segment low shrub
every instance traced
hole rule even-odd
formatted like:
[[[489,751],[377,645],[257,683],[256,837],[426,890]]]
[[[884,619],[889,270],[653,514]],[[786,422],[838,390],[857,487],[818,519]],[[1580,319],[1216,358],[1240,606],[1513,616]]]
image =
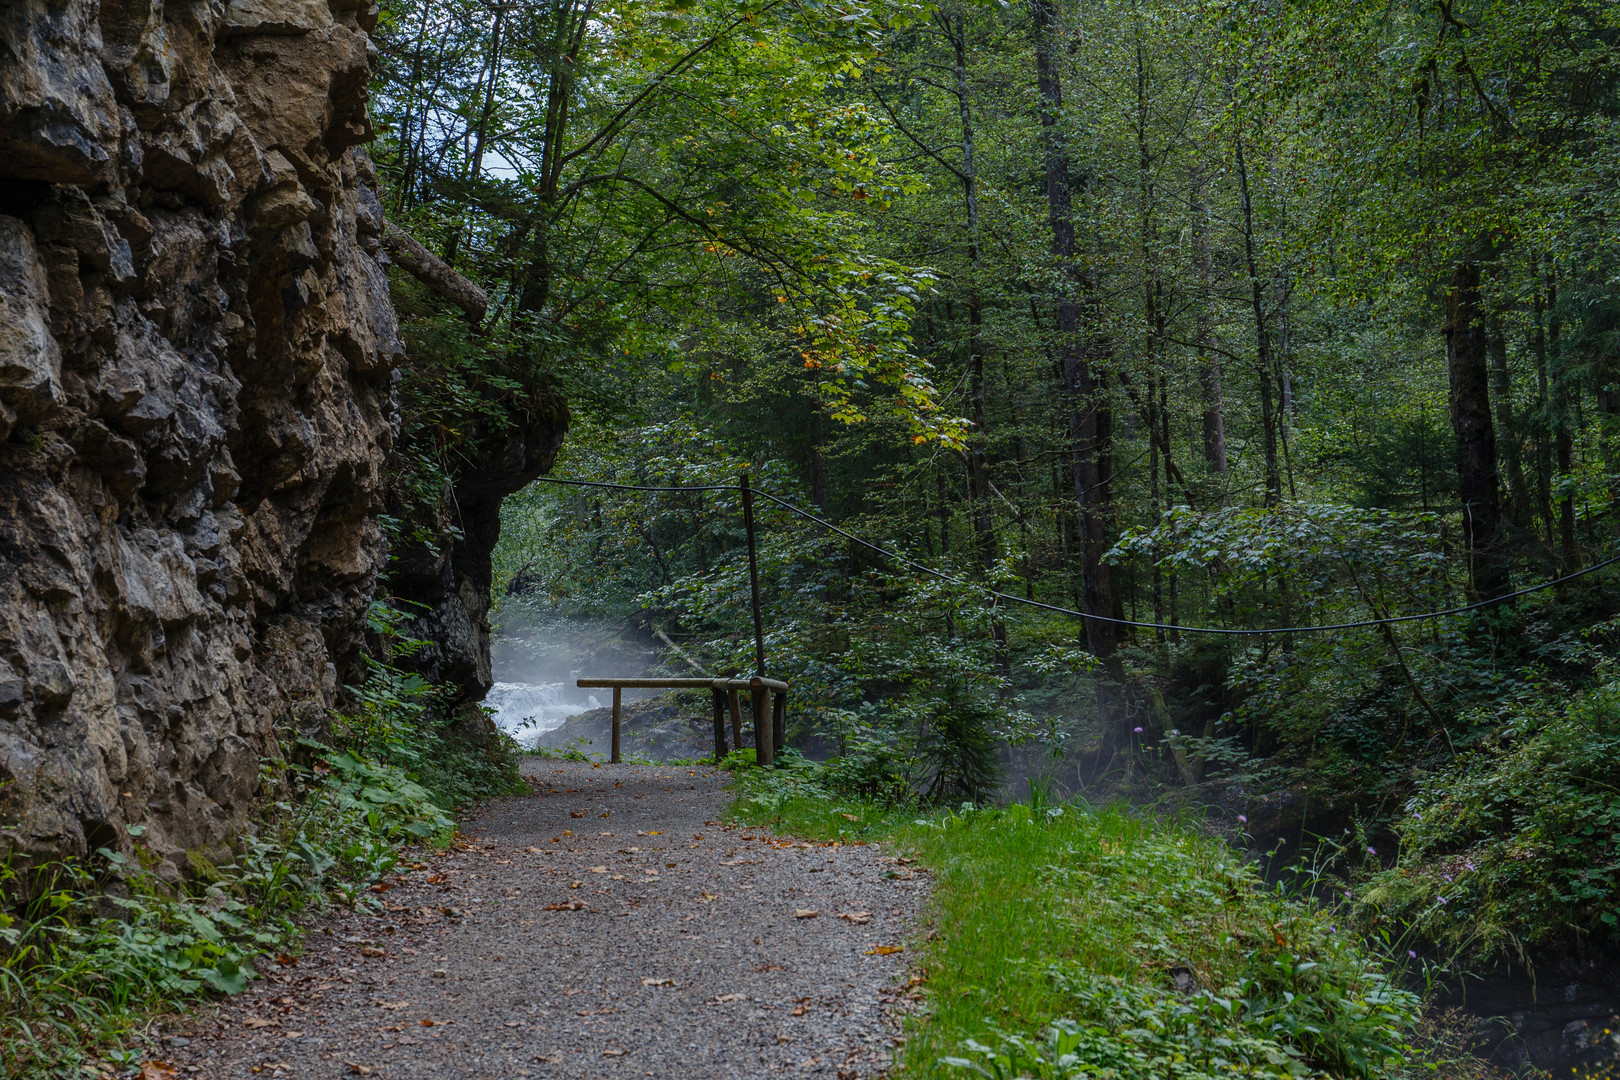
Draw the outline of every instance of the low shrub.
[[[1615,762],[1620,759],[1620,669],[1608,663],[1592,687],[1571,697],[1537,696],[1503,715],[1494,737],[1423,781],[1396,828],[1402,842],[1394,866],[1373,875],[1358,897],[1358,914],[1366,924],[1389,929],[1394,938],[1433,946],[1468,961],[1487,962],[1517,955],[1526,947],[1561,944],[1575,937],[1620,941],[1615,899],[1620,867],[1620,787],[1616,787]]]
[[[9,1076],[18,1080],[84,1075],[85,1064],[127,1065],[138,1061],[141,1016],[201,996],[240,992],[256,974],[255,966],[265,954],[297,952],[300,935],[297,919],[335,900],[354,907],[371,903],[367,889],[397,867],[401,843],[446,841],[456,826],[428,791],[397,767],[364,760],[351,753],[306,746],[317,755],[312,766],[278,765],[266,773],[266,786],[280,796],[270,803],[257,831],[239,836],[232,861],[220,865],[194,855],[187,880],[172,886],[156,878],[139,846],[134,859],[103,849],[94,861],[66,861],[31,869],[27,900],[0,914],[0,1039]],[[18,875],[10,866],[0,870],[0,893],[18,895]]]

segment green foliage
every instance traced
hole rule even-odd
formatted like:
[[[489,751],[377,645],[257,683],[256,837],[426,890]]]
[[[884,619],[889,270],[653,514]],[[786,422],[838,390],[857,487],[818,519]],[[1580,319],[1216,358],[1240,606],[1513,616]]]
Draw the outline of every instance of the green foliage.
[[[1264,885],[1251,864],[1189,819],[1156,816],[1123,806],[1059,805],[918,813],[828,795],[824,770],[820,779],[743,772],[734,815],[806,837],[859,842],[881,839],[898,851],[910,851],[935,875],[933,925],[913,965],[926,975],[924,1002],[903,1053],[908,1076],[960,1076],[960,1068],[997,1078],[1288,1076],[1382,1077],[1396,1074],[1412,1055],[1418,1000],[1392,983],[1377,956],[1337,927],[1334,913]]]
[[[1595,685],[1564,701],[1544,693],[1490,716],[1495,731],[1485,743],[1425,779],[1396,825],[1402,844],[1394,866],[1373,876],[1359,896],[1361,918],[1375,924],[1386,924],[1473,962],[1516,958],[1526,947],[1567,944],[1576,939],[1620,941],[1615,899],[1620,859],[1620,790],[1614,786],[1614,763],[1620,759],[1620,667],[1606,660]]]
[[[827,761],[820,775],[821,782],[829,792],[841,798],[864,801],[883,806],[902,806],[916,799],[912,780],[917,766],[916,759],[890,741],[862,738],[849,747],[846,752]]]
[[[991,702],[982,698],[964,698],[951,687],[941,691],[926,704],[927,713],[918,742],[918,755],[923,773],[924,797],[931,801],[953,804],[964,800],[975,804],[992,800],[998,792],[1003,772],[1000,749],[994,726],[997,711]]]
[[[601,761],[601,755],[589,753],[586,749],[591,743],[585,736],[579,736],[563,747],[536,746],[522,752],[526,755],[555,760],[565,760],[579,762]]]
[[[385,601],[373,602],[368,615],[371,629],[382,644],[382,658],[366,657],[367,678],[361,685],[346,687],[355,704],[350,712],[333,717],[333,735],[340,744],[381,763],[401,769],[442,809],[450,812],[492,797],[524,790],[517,772],[519,748],[505,732],[487,730],[476,714],[477,706],[449,709],[446,692],[404,666],[429,643],[405,634],[406,614]]]

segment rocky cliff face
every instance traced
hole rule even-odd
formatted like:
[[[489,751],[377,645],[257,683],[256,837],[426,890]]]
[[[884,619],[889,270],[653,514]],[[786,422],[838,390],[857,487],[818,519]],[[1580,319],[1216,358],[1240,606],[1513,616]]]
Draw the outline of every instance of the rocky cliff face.
[[[319,730],[355,660],[384,545],[376,524],[391,433],[393,369],[401,352],[377,248],[384,226],[365,156],[370,0],[72,0],[11,0],[0,9],[0,846],[41,854],[127,847],[132,823],[172,875],[192,851],[212,858],[244,823],[278,729]]]

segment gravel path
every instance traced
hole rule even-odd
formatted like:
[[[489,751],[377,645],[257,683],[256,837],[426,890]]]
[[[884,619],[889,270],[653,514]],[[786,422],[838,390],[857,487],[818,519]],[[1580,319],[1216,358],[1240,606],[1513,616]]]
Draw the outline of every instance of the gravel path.
[[[398,1078],[569,1077],[745,1078],[783,1072],[851,1080],[883,1074],[898,1038],[897,1014],[906,1002],[903,943],[929,887],[923,875],[877,846],[819,846],[717,825],[728,803],[725,773],[709,768],[585,764],[526,758],[523,769],[534,793],[494,801],[463,822],[464,845],[420,862],[381,894],[386,910],[372,917],[345,913],[311,936],[304,957],[273,968],[244,995],[171,1026],[164,1051],[181,1075]]]

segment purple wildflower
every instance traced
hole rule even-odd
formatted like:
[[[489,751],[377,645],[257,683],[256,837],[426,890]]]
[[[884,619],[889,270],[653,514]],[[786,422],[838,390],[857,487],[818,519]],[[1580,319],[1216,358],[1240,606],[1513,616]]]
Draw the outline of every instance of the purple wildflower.
[[[1248,824],[1248,820],[1245,815],[1239,814],[1237,819],[1240,823],[1244,824]]]
[[[1377,853],[1375,848],[1368,846],[1365,851],[1370,855],[1376,855]]]
[[[1133,729],[1137,733],[1141,733],[1144,731],[1144,727],[1138,726]]]
[[[1408,952],[1409,957],[1415,959],[1417,955],[1414,950],[1409,949]]]

